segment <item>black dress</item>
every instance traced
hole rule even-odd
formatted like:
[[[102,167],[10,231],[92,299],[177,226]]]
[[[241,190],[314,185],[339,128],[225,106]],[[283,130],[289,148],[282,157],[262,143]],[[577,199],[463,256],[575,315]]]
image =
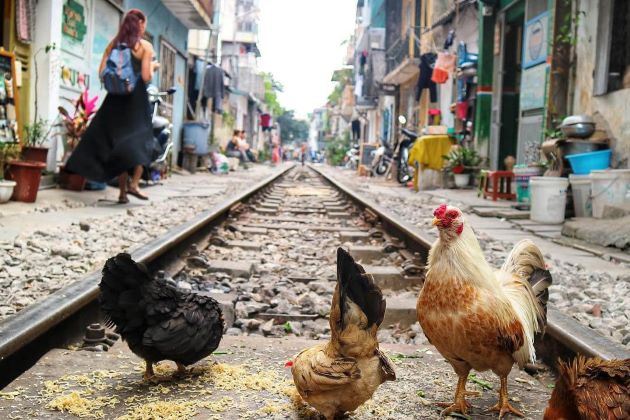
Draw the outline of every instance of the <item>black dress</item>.
[[[134,90],[130,95],[107,95],[65,166],[66,170],[79,174],[91,180],[99,182],[106,182],[126,171],[131,170],[138,165],[147,165],[151,162],[153,139],[150,105],[144,82],[140,76]],[[134,70],[140,73],[140,60],[133,57]]]

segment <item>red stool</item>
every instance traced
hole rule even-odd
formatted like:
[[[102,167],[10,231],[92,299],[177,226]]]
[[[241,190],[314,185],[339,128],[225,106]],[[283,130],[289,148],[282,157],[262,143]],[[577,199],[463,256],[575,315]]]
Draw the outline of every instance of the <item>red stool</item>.
[[[491,195],[493,201],[496,201],[498,198],[510,200],[514,200],[517,196],[512,191],[512,183],[514,179],[514,173],[511,171],[489,171],[483,181],[484,185],[482,187],[483,195],[484,199]]]

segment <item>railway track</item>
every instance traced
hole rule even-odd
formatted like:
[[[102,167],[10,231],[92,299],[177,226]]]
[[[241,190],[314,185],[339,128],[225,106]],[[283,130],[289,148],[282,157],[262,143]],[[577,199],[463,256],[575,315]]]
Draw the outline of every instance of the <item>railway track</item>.
[[[292,285],[297,289],[308,291],[311,283],[331,284],[335,274],[331,256],[337,244],[346,243],[355,257],[368,264],[378,282],[385,288],[388,299],[394,299],[402,290],[414,295],[421,286],[422,272],[431,242],[415,229],[380,206],[338,183],[316,167],[310,169],[288,168],[271,176],[223,203],[210,209],[159,238],[131,252],[133,258],[146,264],[154,272],[162,271],[164,275],[194,290],[223,294],[227,298],[222,301],[230,322],[242,330],[259,329],[260,325],[243,324],[244,316],[275,322],[268,335],[282,334],[283,322],[292,321],[312,324],[322,317],[315,302],[301,302],[310,309],[305,311],[296,306],[292,308],[263,299],[267,277],[277,279],[273,293],[284,292]],[[97,301],[100,272],[95,272],[78,282],[58,291],[45,300],[0,323],[0,388],[4,387],[30,367],[50,349],[76,343],[82,336],[85,326],[100,319]],[[537,341],[539,356],[552,367],[558,357],[566,358],[579,354],[607,359],[630,357],[625,349],[596,334],[562,313],[550,307],[547,333]],[[410,323],[409,308],[392,308],[386,317],[391,323]],[[204,282],[200,273],[212,273],[210,282]],[[274,253],[288,256],[274,261]],[[326,290],[309,289],[325,296]],[[239,261],[231,261],[236,254]]]

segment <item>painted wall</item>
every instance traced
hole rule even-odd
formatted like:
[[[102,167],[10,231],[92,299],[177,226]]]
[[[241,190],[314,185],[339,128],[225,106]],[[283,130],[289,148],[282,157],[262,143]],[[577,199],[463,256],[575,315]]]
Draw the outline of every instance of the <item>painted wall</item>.
[[[593,115],[599,128],[606,129],[613,139],[611,139],[614,150],[613,164],[628,167],[628,161],[630,157],[630,89],[623,89],[599,96],[593,96],[593,73],[596,60],[598,21],[601,0],[579,0],[579,10],[588,10],[578,26],[576,51],[577,57],[577,66],[575,70],[575,94],[573,104],[573,114],[583,113]]]

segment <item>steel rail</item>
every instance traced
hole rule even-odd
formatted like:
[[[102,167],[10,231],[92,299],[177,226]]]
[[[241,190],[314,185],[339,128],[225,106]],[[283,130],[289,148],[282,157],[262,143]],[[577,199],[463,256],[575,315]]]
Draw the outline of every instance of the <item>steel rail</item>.
[[[598,357],[605,360],[630,358],[630,351],[618,344],[611,341],[568,316],[553,307],[548,307],[546,334],[542,338],[543,341],[551,339],[553,343],[545,343],[544,348],[553,355],[548,356],[548,363],[555,363],[558,354],[583,355],[589,357]],[[331,185],[345,193],[349,198],[360,206],[375,212],[386,227],[393,227],[402,237],[406,244],[415,250],[419,248],[425,249],[422,254],[425,259],[433,241],[427,238],[412,225],[406,222],[371,200],[354,191],[348,186],[332,177],[317,167],[310,164],[311,169],[328,181]],[[561,349],[556,349],[559,343]]]
[[[95,300],[98,296],[98,286],[101,276],[100,271],[95,271],[82,279],[55,292],[42,301],[31,306],[8,318],[0,324],[0,362],[18,351]],[[215,221],[228,214],[231,208],[238,203],[247,199],[266,187],[293,168],[292,164],[236,195],[199,214],[187,222],[172,229],[164,235],[155,239],[131,252],[133,258],[137,261],[145,263],[151,262],[183,243],[197,232],[210,225]]]

